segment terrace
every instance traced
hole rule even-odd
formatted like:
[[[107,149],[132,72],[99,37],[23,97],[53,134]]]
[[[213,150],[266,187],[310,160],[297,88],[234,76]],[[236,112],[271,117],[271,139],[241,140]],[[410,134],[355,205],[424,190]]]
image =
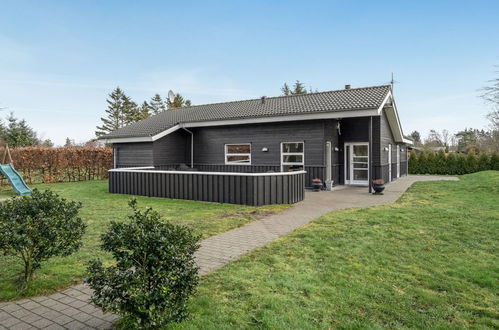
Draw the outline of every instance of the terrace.
[[[252,173],[234,172],[218,172],[198,171],[191,168],[184,170],[163,170],[152,167],[117,168],[109,170],[109,192],[113,193],[179,199],[257,206],[276,204],[292,204],[303,200],[305,195],[305,179],[306,171]]]

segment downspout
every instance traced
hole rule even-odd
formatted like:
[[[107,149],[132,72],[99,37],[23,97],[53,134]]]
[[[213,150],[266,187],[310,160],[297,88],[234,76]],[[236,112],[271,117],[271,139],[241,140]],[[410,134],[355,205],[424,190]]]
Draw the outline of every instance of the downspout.
[[[186,131],[191,134],[191,166],[189,167],[193,168],[194,158],[194,153],[193,155],[194,149],[194,136],[193,132],[182,126],[182,128]]]
[[[372,116],[370,116],[369,129],[369,148],[368,152],[369,160],[369,176],[368,174],[369,193],[372,193],[372,179],[373,175],[372,174],[373,169],[372,162],[372,136]]]

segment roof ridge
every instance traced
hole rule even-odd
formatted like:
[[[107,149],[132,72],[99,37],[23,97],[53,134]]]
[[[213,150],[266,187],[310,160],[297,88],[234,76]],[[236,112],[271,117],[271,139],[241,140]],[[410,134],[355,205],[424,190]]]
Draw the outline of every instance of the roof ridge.
[[[286,95],[273,96],[269,97],[265,96],[266,99],[274,99],[292,97],[300,97],[316,95],[335,92],[348,91],[364,89],[368,89],[386,87],[392,87],[388,84],[383,85],[379,85],[360,87],[345,89],[330,90],[317,92],[308,93],[304,94]],[[257,101],[262,98],[252,98],[250,99],[241,100],[209,103],[201,104],[197,105],[193,105],[188,107],[180,107],[164,110],[166,111],[179,110],[183,110],[192,109],[198,107],[210,105],[216,105],[234,103],[253,101]]]

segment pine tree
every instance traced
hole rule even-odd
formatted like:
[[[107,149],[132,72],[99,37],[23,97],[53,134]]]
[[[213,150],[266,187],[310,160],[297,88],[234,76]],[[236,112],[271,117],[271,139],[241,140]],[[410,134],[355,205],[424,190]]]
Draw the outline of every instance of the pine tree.
[[[126,99],[126,95],[118,86],[109,96],[109,98],[105,101],[108,103],[108,107],[105,112],[106,112],[107,116],[106,118],[101,117],[102,125],[97,127],[96,135],[99,136],[105,135],[120,128],[124,126],[126,116],[125,112],[124,103]]]
[[[158,114],[166,110],[166,105],[159,94],[155,94],[151,99],[150,103],[149,104],[151,109],[151,113],[155,115],[156,114]]]
[[[75,146],[75,144],[74,140],[73,140],[68,137],[67,137],[65,141],[64,147],[71,147]]]
[[[297,81],[293,84],[293,89],[291,89],[287,83],[283,83],[285,84],[281,87],[281,90],[284,96],[295,95],[301,95],[306,94],[308,93],[303,83],[302,84],[299,80],[295,80]]]
[[[129,124],[137,121],[143,119],[141,116],[140,110],[137,104],[129,97],[125,95],[123,97],[123,126],[125,126]]]
[[[307,91],[303,84],[298,80],[296,80],[296,81],[293,87],[294,87],[294,89],[292,93],[294,95],[298,95],[307,94]]]
[[[175,94],[175,95],[173,103],[168,100],[167,103],[168,109],[181,108],[179,107],[191,106],[191,101],[187,99],[185,99],[179,93]]]
[[[281,90],[283,94],[283,95],[287,96],[291,95],[291,91],[287,83],[283,83],[285,84],[281,87]]]
[[[8,124],[5,128],[4,137],[5,142],[11,147],[32,146],[39,145],[40,141],[37,136],[36,132],[30,127],[24,119],[20,120],[14,117],[12,112],[8,118],[7,117]]]
[[[154,115],[151,105],[146,101],[145,100],[139,108],[138,107],[137,116],[137,120],[141,120],[150,117],[153,113]]]

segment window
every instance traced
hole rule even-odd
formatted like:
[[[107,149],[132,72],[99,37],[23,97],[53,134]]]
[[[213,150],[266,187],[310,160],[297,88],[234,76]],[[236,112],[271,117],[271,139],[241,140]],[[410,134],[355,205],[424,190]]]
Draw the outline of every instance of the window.
[[[292,171],[303,170],[304,164],[304,142],[281,142],[281,171],[285,172]]]
[[[251,164],[251,144],[247,143],[243,144],[225,144],[225,164],[239,164],[243,165],[247,164]]]

